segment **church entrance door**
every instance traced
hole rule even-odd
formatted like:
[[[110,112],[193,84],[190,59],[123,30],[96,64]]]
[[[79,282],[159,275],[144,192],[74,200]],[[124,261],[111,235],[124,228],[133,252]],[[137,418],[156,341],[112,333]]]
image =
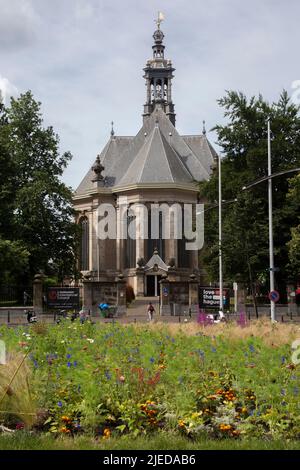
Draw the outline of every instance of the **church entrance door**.
[[[160,294],[160,286],[159,281],[161,280],[161,276],[157,275],[148,275],[146,278],[146,296],[150,297],[159,296]]]

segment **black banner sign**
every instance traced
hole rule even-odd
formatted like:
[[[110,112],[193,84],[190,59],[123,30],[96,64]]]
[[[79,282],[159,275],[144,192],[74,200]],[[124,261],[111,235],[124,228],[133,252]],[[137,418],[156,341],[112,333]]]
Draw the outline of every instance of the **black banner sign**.
[[[47,293],[47,302],[48,308],[61,309],[79,309],[79,288],[57,287],[49,287]]]

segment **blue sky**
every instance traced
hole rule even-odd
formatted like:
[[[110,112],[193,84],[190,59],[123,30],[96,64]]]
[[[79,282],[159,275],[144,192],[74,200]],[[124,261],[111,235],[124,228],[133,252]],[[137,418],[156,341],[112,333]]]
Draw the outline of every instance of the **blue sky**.
[[[142,108],[145,98],[145,88],[142,69],[152,54],[152,37],[155,27],[154,20],[159,10],[165,13],[165,20],[161,27],[165,35],[166,57],[172,60],[176,69],[173,84],[173,99],[177,116],[177,128],[183,135],[202,132],[202,119],[206,120],[208,129],[223,121],[223,114],[217,103],[227,89],[241,90],[248,95],[261,93],[270,101],[276,100],[284,87],[292,95],[292,82],[300,80],[299,59],[300,33],[299,25],[300,5],[299,0],[254,0],[247,2],[235,0],[211,0],[207,2],[195,0],[0,0],[0,88],[6,99],[30,89],[41,103],[46,125],[52,125],[61,138],[61,151],[70,150],[74,157],[65,173],[64,180],[69,186],[76,187],[109,138],[110,122],[114,121],[116,135],[136,135],[142,123]],[[209,139],[214,142],[217,136],[208,132]]]

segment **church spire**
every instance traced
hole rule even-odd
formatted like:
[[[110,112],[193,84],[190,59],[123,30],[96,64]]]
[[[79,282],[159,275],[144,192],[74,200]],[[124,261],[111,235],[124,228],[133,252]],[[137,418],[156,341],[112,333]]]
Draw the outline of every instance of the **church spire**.
[[[159,12],[157,21],[156,19],[157,28],[153,35],[154,43],[152,47],[153,53],[152,59],[148,60],[145,69],[144,67],[147,91],[146,102],[144,106],[144,112],[143,117],[144,121],[151,115],[154,110],[159,108],[163,110],[169,118],[171,122],[175,125],[175,118],[174,105],[172,101],[172,81],[174,69],[170,60],[166,60],[164,56],[165,47],[163,43],[164,38],[164,34],[161,30],[160,25],[164,18],[163,14]]]

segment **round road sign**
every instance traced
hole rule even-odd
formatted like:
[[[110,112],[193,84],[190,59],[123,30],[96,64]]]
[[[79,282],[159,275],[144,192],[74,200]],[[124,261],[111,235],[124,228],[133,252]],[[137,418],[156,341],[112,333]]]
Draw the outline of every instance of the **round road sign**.
[[[269,294],[269,298],[271,301],[278,302],[278,301],[280,297],[279,292],[275,290],[273,292],[272,290]]]

